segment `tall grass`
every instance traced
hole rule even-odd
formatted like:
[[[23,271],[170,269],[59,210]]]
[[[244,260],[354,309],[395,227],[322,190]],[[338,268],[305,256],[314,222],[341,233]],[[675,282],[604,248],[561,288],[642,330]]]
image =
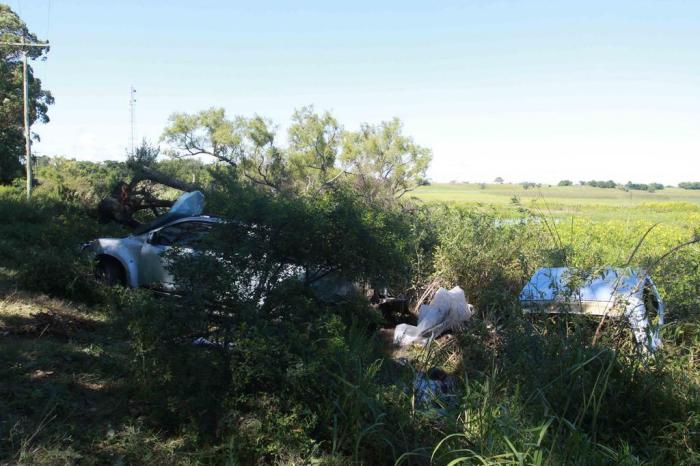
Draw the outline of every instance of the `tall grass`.
[[[489,209],[439,208],[438,241],[435,257],[435,274],[444,284],[460,284],[479,308],[478,318],[452,348],[461,362],[452,370],[463,378],[461,412],[456,417],[457,431],[447,432],[425,459],[434,464],[692,464],[697,462],[700,443],[697,427],[699,376],[696,357],[700,311],[700,248],[694,245],[666,257],[666,251],[696,235],[695,226],[688,220],[653,227],[650,221],[563,222],[551,218],[548,211],[523,209],[516,220],[506,221]],[[621,322],[607,322],[600,340],[592,338],[597,322],[578,316],[526,318],[520,315],[516,301],[517,291],[536,267],[564,265],[592,271],[608,266],[654,267],[653,274],[668,306],[668,324],[662,331],[667,346],[652,359],[642,357],[634,344],[629,329]],[[433,364],[445,364],[445,358],[435,358]],[[400,464],[413,456],[402,456]]]

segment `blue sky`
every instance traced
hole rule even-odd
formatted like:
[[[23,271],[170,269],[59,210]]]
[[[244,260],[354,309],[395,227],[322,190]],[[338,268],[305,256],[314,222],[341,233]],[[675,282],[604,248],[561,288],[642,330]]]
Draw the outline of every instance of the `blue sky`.
[[[137,88],[136,137],[157,140],[170,113],[223,106],[230,115],[263,115],[279,123],[281,139],[293,109],[312,103],[319,110],[331,110],[347,129],[357,128],[361,122],[377,122],[397,116],[404,121],[405,129],[419,144],[432,148],[434,157],[429,174],[435,180],[489,181],[498,176],[513,181],[555,182],[563,178],[672,183],[700,179],[700,1],[490,1],[432,2],[355,0],[345,3],[322,1],[281,2],[90,0],[8,0],[36,34],[53,42],[48,60],[33,65],[46,87],[53,92],[57,102],[50,110],[51,123],[34,127],[43,140],[35,146],[38,153],[94,160],[123,159],[129,140],[129,86]]]

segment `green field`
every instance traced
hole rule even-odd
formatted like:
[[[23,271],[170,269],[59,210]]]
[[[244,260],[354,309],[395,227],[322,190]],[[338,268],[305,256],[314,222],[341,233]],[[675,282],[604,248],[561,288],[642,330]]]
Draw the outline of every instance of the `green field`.
[[[670,188],[655,192],[629,191],[581,186],[545,186],[526,189],[518,184],[436,183],[418,188],[412,195],[416,198],[429,203],[448,203],[460,205],[486,205],[509,209],[516,207],[515,202],[522,206],[556,217],[580,216],[597,220],[647,220],[657,222],[685,223],[690,222],[697,224],[700,219],[700,191]]]

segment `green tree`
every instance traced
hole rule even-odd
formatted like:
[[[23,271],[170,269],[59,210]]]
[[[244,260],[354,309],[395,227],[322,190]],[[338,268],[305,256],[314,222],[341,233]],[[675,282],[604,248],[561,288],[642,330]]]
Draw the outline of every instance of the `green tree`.
[[[243,117],[227,118],[223,108],[211,108],[194,114],[176,113],[170,116],[168,125],[160,138],[170,146],[165,153],[175,158],[209,156],[235,170],[246,179],[254,184],[278,191],[284,189],[287,177],[282,152],[275,144],[276,130],[270,121],[259,116],[248,119]]]
[[[297,110],[292,117],[292,124],[288,130],[289,149],[288,160],[294,180],[298,183],[300,191],[306,193],[315,192],[335,182],[345,173],[341,167],[337,167],[343,134],[343,130],[335,118],[328,112],[321,114],[316,113],[310,105]]]
[[[170,147],[166,153],[175,158],[209,156],[233,169],[238,177],[265,189],[277,192],[291,192],[314,195],[333,185],[351,185],[368,200],[399,198],[422,184],[431,158],[431,151],[414,143],[411,137],[403,135],[401,122],[397,119],[375,125],[363,124],[358,132],[346,132],[329,112],[317,114],[312,107],[304,107],[294,113],[288,133],[288,148],[281,148],[275,143],[276,128],[270,121],[259,116],[251,118],[238,117],[228,119],[223,108],[212,108],[195,114],[173,113],[161,138]]]
[[[7,183],[20,174],[24,142],[22,126],[23,122],[23,108],[22,93],[23,81],[21,57],[22,53],[21,47],[10,45],[0,45],[0,183]],[[39,41],[35,34],[31,33],[24,22],[6,5],[0,4],[0,43],[17,43],[23,40],[35,43]],[[42,88],[40,80],[34,76],[31,66],[28,66],[29,98],[29,119],[32,124],[37,121],[44,123],[49,121],[47,113],[49,105],[53,104],[54,100],[50,92]],[[27,56],[32,59],[45,59],[49,47],[27,47]],[[33,139],[39,139],[34,134]]]
[[[412,138],[402,134],[402,124],[397,117],[392,120],[375,125],[363,124],[358,132],[346,133],[343,146],[342,160],[348,167],[348,171],[354,176],[356,189],[368,199],[391,198],[399,198],[422,184],[432,156],[431,150],[415,144]]]
[[[227,119],[223,108],[211,108],[192,115],[185,113],[174,113],[169,118],[168,124],[160,139],[170,145],[167,154],[175,158],[198,156],[209,156],[235,167],[240,161],[243,149],[243,140],[241,128],[241,121]]]

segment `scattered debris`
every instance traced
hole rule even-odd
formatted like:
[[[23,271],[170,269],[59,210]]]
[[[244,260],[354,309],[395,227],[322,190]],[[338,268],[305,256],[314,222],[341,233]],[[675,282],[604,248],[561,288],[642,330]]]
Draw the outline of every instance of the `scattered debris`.
[[[198,337],[191,343],[196,346],[219,346],[214,343],[208,340],[203,337]]]
[[[214,342],[203,337],[198,337],[191,343],[195,346],[212,347],[220,348],[224,348],[224,344],[220,343]],[[234,346],[231,341],[227,346],[229,350],[232,350]]]
[[[461,327],[473,314],[473,307],[466,302],[464,291],[458,286],[448,291],[444,288],[438,289],[432,302],[428,305],[421,305],[418,318],[418,325],[401,324],[397,325],[394,331],[394,343],[403,346],[414,344],[424,345],[431,340],[450,330],[455,330]]]
[[[37,369],[30,375],[30,379],[33,380],[42,380],[50,377],[54,375],[54,371],[46,371]]]
[[[581,314],[614,318],[626,318],[632,328],[636,341],[651,353],[662,346],[659,332],[664,320],[664,304],[651,278],[645,271],[638,269],[625,269],[607,268],[596,274],[584,275],[580,272],[564,267],[538,269],[519,295],[524,313],[564,313]]]
[[[415,369],[410,359],[405,357],[400,357],[393,360],[398,364],[414,371],[413,383],[412,387],[406,389],[414,396],[414,407],[425,413],[430,412],[441,414],[445,414],[445,409],[457,405],[459,400],[456,394],[458,386],[457,378],[449,374],[445,371],[437,367],[433,367],[425,371]]]
[[[457,386],[457,382],[455,378],[439,368],[432,368],[425,372],[418,372],[414,379],[414,387],[415,405],[422,408],[443,408],[451,404],[456,401],[454,393]]]
[[[380,294],[374,289],[370,299],[371,305],[380,312],[385,321],[395,325],[402,323],[410,323],[415,324],[417,321],[415,314],[410,312],[408,300],[404,297],[400,297],[388,296],[388,293]]]

